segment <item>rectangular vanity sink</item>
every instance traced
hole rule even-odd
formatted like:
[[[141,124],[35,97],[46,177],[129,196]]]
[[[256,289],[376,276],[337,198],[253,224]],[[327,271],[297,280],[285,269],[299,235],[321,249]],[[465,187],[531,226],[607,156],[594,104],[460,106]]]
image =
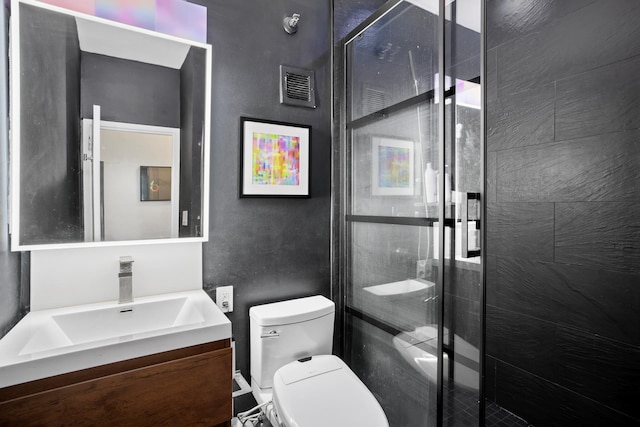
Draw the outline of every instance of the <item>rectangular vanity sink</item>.
[[[203,322],[204,318],[195,305],[185,297],[134,304],[129,304],[94,310],[89,310],[51,316],[53,320],[66,336],[74,344],[83,343],[116,337],[123,337],[185,325]]]
[[[30,312],[0,340],[0,388],[50,376],[190,346],[231,338],[231,322],[203,290],[197,290],[137,298],[133,303],[119,304],[115,301],[36,311]]]

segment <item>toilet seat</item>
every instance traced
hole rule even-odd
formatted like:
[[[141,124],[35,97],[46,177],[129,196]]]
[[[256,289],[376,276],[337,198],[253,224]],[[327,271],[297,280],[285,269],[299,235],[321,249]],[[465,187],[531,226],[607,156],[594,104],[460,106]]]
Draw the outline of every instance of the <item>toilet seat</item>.
[[[388,427],[388,422],[384,412],[375,397],[343,361],[333,355],[321,355],[288,363],[275,372],[273,386],[273,400],[279,420],[287,427],[336,427],[349,426]]]

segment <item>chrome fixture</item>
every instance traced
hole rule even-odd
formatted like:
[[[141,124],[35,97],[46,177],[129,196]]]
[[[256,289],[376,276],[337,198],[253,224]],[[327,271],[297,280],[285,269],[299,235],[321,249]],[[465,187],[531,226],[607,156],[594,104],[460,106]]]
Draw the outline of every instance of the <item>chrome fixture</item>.
[[[294,34],[297,32],[298,28],[298,23],[300,16],[300,14],[298,14],[294,13],[291,17],[285,17],[283,21],[283,26],[285,31],[289,34]]]
[[[118,276],[119,278],[119,296],[118,303],[120,304],[133,302],[132,287],[132,265],[134,261],[131,256],[122,256],[119,260],[120,267]]]

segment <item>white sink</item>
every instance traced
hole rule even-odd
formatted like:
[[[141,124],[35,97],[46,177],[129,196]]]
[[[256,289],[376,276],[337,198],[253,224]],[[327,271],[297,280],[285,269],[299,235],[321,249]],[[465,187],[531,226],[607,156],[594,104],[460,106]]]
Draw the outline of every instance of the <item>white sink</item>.
[[[134,304],[119,305],[115,307],[82,311],[52,316],[52,319],[73,344],[85,343],[109,338],[133,335],[185,325],[203,322],[204,318],[195,305],[186,297],[156,301],[151,301]]]
[[[133,303],[123,304],[109,302],[29,312],[0,342],[0,388],[41,378],[151,354],[223,339],[231,338],[231,323],[204,291],[198,290],[138,298]]]

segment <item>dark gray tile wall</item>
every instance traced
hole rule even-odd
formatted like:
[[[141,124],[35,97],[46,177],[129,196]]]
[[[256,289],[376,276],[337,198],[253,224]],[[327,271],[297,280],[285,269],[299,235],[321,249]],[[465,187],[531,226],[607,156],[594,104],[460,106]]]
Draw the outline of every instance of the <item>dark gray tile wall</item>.
[[[487,217],[487,397],[535,425],[629,425],[640,422],[637,385],[640,378],[640,333],[638,329],[640,298],[640,144],[640,88],[634,75],[640,70],[640,4],[634,1],[575,1],[541,0],[521,3],[487,0],[488,48]]]
[[[192,1],[208,7],[208,41],[213,46],[210,205],[209,243],[204,244],[204,268],[203,275],[205,288],[213,297],[217,286],[234,285],[234,312],[230,314],[236,346],[236,366],[249,379],[249,308],[254,305],[316,294],[330,296],[331,122],[331,4],[330,0],[307,2],[289,0],[274,2],[211,0]],[[238,199],[240,120],[242,116],[311,125],[311,199],[260,198]],[[315,70],[317,109],[287,106],[279,103],[279,64]],[[293,13],[301,14],[298,33],[288,35],[282,28],[282,18]]]

